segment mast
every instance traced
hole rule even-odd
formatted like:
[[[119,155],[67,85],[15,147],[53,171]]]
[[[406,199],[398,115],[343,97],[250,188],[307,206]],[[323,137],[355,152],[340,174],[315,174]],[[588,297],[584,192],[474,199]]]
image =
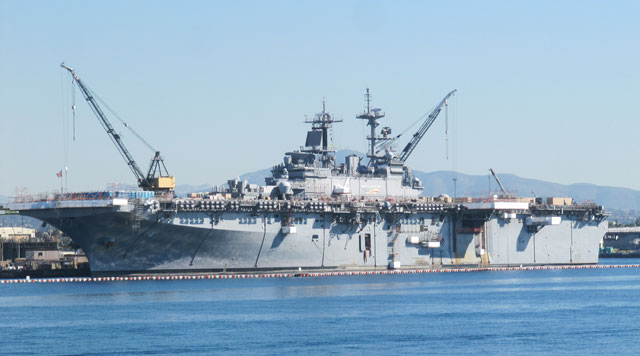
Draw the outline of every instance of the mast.
[[[389,136],[390,130],[389,128],[383,128],[383,136],[377,136],[376,132],[376,128],[379,124],[378,120],[382,119],[386,114],[378,108],[371,108],[371,97],[369,88],[367,88],[365,94],[366,110],[355,118],[360,119],[367,120],[367,125],[370,126],[370,134],[367,138],[369,141],[369,152],[367,155],[370,159],[369,166],[374,166],[378,159],[383,158],[383,156],[376,155],[376,145],[380,144],[383,141],[393,140],[393,138]]]
[[[322,155],[321,159],[323,168],[330,168],[333,158],[328,155],[335,150],[329,150],[329,130],[333,123],[342,122],[342,119],[335,119],[334,116],[326,111],[326,102],[323,97],[322,108],[322,112],[315,115],[313,119],[306,119],[304,122],[312,124],[312,130],[308,132],[305,146],[312,148],[304,151]]]

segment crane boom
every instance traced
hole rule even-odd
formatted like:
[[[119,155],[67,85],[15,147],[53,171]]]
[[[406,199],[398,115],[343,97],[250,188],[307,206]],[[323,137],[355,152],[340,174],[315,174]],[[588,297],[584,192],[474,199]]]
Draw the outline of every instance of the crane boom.
[[[429,115],[418,130],[404,148],[401,153],[398,159],[403,163],[406,161],[425,134],[436,119],[443,108],[448,105],[448,99],[458,90],[453,90],[444,97],[444,98]]]
[[[499,186],[502,193],[505,198],[510,198],[511,196],[511,195],[504,187],[497,175],[491,167],[490,169],[489,169],[494,178]]]
[[[168,176],[168,171],[166,176],[162,176],[162,168],[166,169],[162,158],[160,152],[156,152],[154,158],[152,159],[148,174],[146,176],[140,168],[122,141],[120,136],[113,127],[108,119],[98,104],[91,92],[75,72],[76,71],[72,68],[62,63],[59,65],[70,72],[73,78],[78,85],[85,99],[112,141],[125,160],[138,181],[138,185],[145,190],[162,190],[173,189],[175,186],[174,178]],[[154,175],[159,172],[161,179],[155,179]],[[171,181],[163,181],[162,178],[169,178]],[[162,181],[162,185],[157,183]]]

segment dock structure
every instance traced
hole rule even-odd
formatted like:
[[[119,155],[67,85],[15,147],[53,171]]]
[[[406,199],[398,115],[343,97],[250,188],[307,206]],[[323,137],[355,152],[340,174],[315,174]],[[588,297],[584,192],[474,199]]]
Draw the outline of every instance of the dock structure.
[[[640,255],[640,226],[633,227],[612,227],[608,229],[601,243],[601,257],[636,257]]]

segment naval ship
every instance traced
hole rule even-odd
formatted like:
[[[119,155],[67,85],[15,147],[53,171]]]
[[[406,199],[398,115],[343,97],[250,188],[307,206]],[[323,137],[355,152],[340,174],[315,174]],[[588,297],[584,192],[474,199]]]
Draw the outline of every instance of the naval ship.
[[[38,197],[15,198],[8,208],[51,224],[70,236],[74,244],[85,251],[94,275],[231,271],[262,271],[316,269],[452,268],[474,266],[506,266],[568,264],[594,264],[598,262],[599,243],[606,231],[606,214],[602,206],[575,203],[569,199],[537,199],[519,198],[506,194],[482,199],[423,196],[423,184],[404,163],[456,91],[447,93],[400,152],[393,149],[400,135],[394,136],[389,126],[378,128],[386,113],[372,107],[368,88],[365,109],[357,118],[366,122],[370,129],[366,158],[351,154],[342,162],[336,162],[336,152],[329,147],[331,126],[341,121],[325,110],[305,121],[311,125],[303,147],[284,154],[282,162],[272,168],[271,174],[261,186],[234,179],[210,192],[181,197],[174,195],[175,180],[167,172],[159,152],[153,158],[147,175],[140,171],[89,91],[72,69],[63,65],[73,76],[94,111],[111,137],[133,170],[144,192],[111,191],[84,193],[63,193]]]

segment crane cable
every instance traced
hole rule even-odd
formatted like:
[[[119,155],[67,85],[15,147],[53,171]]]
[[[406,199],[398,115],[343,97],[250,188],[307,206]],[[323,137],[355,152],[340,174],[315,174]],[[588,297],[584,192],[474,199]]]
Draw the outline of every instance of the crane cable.
[[[76,121],[76,111],[75,92],[75,80],[72,80],[72,87],[71,91],[72,97],[72,104],[71,108],[72,108],[73,128],[73,141],[77,140],[76,139],[76,129],[75,125]]]
[[[144,144],[148,147],[151,151],[156,152],[156,150],[139,134],[127,123],[112,109],[110,108],[108,104],[89,87],[88,87],[86,83],[82,83],[87,87],[93,97],[95,98],[110,112],[128,129]]]
[[[459,154],[459,126],[459,120],[460,102],[461,98],[459,92],[455,97],[453,102],[452,113],[452,142],[451,153],[452,157],[451,162],[451,171],[457,172],[458,168]]]
[[[450,159],[449,158],[449,129],[448,110],[448,103],[445,103],[445,130],[446,150],[446,160]]]
[[[64,178],[65,184],[64,188],[68,191],[68,177],[69,153],[68,130],[68,118],[66,110],[65,94],[66,92],[65,87],[65,83],[64,74],[65,73],[61,72],[60,80],[61,86],[61,105],[62,131],[63,148]],[[62,189],[62,180],[61,182],[61,191]]]
[[[411,129],[421,122],[436,109],[437,105],[434,105],[431,109],[424,114],[422,115],[415,121],[399,134],[392,140],[384,142],[377,150],[378,151],[382,151],[380,150],[386,149],[393,144],[402,136]]]

